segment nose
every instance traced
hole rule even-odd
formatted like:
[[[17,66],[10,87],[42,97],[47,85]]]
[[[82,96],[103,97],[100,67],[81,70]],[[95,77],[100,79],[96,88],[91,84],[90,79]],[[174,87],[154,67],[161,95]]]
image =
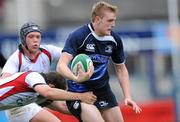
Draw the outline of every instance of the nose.
[[[31,40],[33,40],[33,43],[37,43],[38,41],[39,40],[35,37]]]
[[[34,36],[33,38],[33,42],[36,43],[40,41],[41,40],[40,37]]]
[[[115,21],[112,22],[112,27],[115,27]]]

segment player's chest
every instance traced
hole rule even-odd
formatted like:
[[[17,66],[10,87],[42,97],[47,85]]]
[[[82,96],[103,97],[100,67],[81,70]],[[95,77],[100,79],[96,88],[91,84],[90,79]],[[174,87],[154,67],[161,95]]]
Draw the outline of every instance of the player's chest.
[[[89,53],[91,54],[96,53],[108,56],[111,56],[112,53],[114,48],[115,48],[115,45],[110,41],[100,41],[95,39],[91,39],[87,41],[86,41],[82,47],[81,46],[80,50],[84,51],[89,54]]]
[[[36,61],[32,61],[26,57],[22,57],[22,60],[21,71],[30,71],[28,70],[34,71],[47,72],[49,70],[50,66],[50,62],[47,56],[42,56],[44,55],[40,56],[39,56]]]

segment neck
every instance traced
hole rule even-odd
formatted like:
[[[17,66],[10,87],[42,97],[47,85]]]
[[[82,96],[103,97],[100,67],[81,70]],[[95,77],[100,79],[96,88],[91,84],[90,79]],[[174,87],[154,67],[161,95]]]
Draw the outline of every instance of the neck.
[[[23,45],[22,44],[22,48],[24,52],[24,55],[28,57],[29,59],[33,60],[36,56],[39,52],[40,54],[40,50],[39,50],[35,52],[29,50]]]
[[[93,28],[95,33],[97,34],[95,35],[101,36],[105,36],[99,32],[97,27],[98,27],[97,23],[93,22],[95,23],[92,23]]]

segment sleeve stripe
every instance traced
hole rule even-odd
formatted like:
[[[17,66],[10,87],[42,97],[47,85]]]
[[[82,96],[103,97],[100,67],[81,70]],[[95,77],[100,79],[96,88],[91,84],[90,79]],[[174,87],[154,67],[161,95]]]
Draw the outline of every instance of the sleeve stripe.
[[[38,84],[34,84],[33,87],[33,88],[38,85],[48,85],[44,83],[36,83]]]

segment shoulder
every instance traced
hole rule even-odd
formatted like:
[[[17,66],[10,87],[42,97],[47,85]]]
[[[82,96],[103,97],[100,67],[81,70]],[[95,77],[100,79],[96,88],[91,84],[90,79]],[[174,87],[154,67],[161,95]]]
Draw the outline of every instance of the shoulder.
[[[32,86],[32,88],[37,84],[46,84],[45,80],[41,74],[36,72],[30,72],[26,77],[26,78],[25,82],[29,84],[31,88]]]
[[[61,51],[60,52],[63,50],[61,49],[63,48],[52,45],[41,45],[40,47],[50,52],[59,51],[57,52]]]
[[[19,50],[17,50],[12,54],[10,55],[6,62],[6,65],[4,67],[8,64],[9,65],[16,63],[14,62],[19,63]]]
[[[83,25],[74,30],[71,34],[73,36],[78,38],[83,37],[87,37],[85,36],[92,32],[90,30],[88,27],[88,24],[84,24],[86,25]]]
[[[11,71],[16,71],[14,70],[18,69],[19,61],[19,55],[18,57],[19,53],[19,50],[17,50],[11,55],[10,55],[5,64],[3,68],[2,72],[9,72],[10,70],[10,73],[14,73]],[[11,68],[12,69],[9,68],[10,66]]]
[[[122,40],[120,36],[117,32],[112,31],[111,34],[111,35],[114,39],[116,41],[117,45],[122,46],[123,46],[123,44]]]
[[[41,74],[40,76],[40,73],[36,72],[31,72],[29,73],[28,73],[26,77],[29,78],[29,77],[34,78],[43,78]]]
[[[9,56],[8,61],[10,58],[14,58],[16,60],[17,59],[19,54],[19,50],[17,49],[16,51]]]
[[[122,41],[120,36],[117,32],[113,31],[112,30],[111,35],[116,39],[114,40],[121,41]]]

